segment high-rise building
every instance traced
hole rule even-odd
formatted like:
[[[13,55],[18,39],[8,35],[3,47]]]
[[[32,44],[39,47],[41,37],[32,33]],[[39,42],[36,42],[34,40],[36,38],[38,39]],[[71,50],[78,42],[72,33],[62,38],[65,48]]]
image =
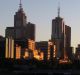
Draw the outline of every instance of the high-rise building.
[[[60,17],[60,6],[58,9],[58,16],[54,19],[52,21],[52,31],[51,40],[53,41],[55,49],[53,50],[55,50],[54,53],[56,58],[64,58],[68,56],[69,57],[71,53],[72,55],[71,50],[72,52],[71,47],[71,27],[70,27],[66,25],[65,24],[63,18]]]
[[[56,54],[55,53],[56,56],[54,57],[58,58],[63,57],[64,53],[64,37],[65,33],[64,35],[65,30],[64,32],[65,27],[64,23],[63,18],[60,17],[60,8],[58,8],[58,17],[56,17],[56,18],[52,20],[52,31],[51,40],[53,41],[56,48],[56,52],[55,50]]]
[[[66,41],[66,47],[71,47],[71,27],[66,25],[65,26],[65,31],[66,39],[65,37]]]
[[[29,22],[27,22],[27,17],[23,10],[21,0],[20,1],[19,8],[17,12],[15,13],[14,18],[14,27],[7,27],[5,31],[5,37],[8,38],[13,38],[14,40],[14,51],[13,51],[13,47],[12,45],[11,47],[12,43],[9,43],[13,41],[8,41],[11,39],[6,39],[6,58],[17,58],[18,59],[23,57],[25,50],[24,52],[24,48],[28,48],[28,39],[30,39],[34,41],[35,41],[35,24],[33,24]],[[11,52],[15,52],[14,53],[14,57],[13,54],[11,56]],[[16,46],[17,43],[19,46]],[[19,47],[20,46],[22,47]],[[17,53],[18,52],[20,53]]]
[[[22,27],[26,26],[27,21],[26,23],[27,19],[26,21],[27,18],[23,10],[21,1],[20,0],[20,4],[18,12],[16,12],[16,14],[14,16],[14,27]]]
[[[28,22],[26,28],[26,38],[29,39],[36,41],[35,40],[35,24],[29,23],[31,22]]]
[[[72,50],[73,50],[71,46],[71,27],[66,25],[65,26],[65,45],[66,49],[65,47],[67,57],[70,59],[72,59],[73,54],[71,53],[73,53]]]
[[[19,39],[17,40],[22,39],[26,39],[26,29],[27,21],[26,23],[27,19],[26,21],[26,16],[23,10],[21,2],[20,3],[19,10],[15,13],[14,18],[14,35],[15,39]]]
[[[9,37],[15,38],[13,39],[20,41],[18,40],[23,40],[30,39],[35,40],[35,24],[30,23],[30,21],[28,24],[27,19],[27,17],[24,12],[22,6],[22,5],[20,0],[20,5],[18,11],[15,13],[14,18],[14,27],[7,27],[6,30],[6,34],[4,35],[8,38]]]

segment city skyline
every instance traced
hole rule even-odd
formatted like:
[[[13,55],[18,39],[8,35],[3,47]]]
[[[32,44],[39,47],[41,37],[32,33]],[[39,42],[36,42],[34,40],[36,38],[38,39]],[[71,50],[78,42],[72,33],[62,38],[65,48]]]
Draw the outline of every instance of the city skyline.
[[[49,1],[44,1],[42,2],[40,1],[32,1],[30,0],[30,2],[28,1],[22,0],[23,8],[25,12],[27,17],[28,17],[28,21],[30,21],[35,24],[36,24],[36,41],[47,40],[48,40],[52,37],[50,36],[51,34],[51,29],[52,25],[51,24],[51,20],[55,18],[57,16],[57,12],[58,2],[59,0],[56,1],[50,1],[50,3],[47,2]],[[11,2],[11,4],[10,1],[11,0],[9,0],[9,3],[7,1],[8,4],[10,3],[10,5],[12,5],[10,8],[9,5],[8,5],[7,5],[6,9],[2,10],[0,15],[1,17],[0,19],[1,21],[0,26],[1,24],[0,28],[1,32],[0,31],[0,35],[3,35],[4,37],[5,32],[5,28],[11,26],[13,26],[14,25],[13,20],[14,11],[15,13],[18,8],[19,0]],[[61,14],[60,14],[62,18],[64,18],[65,23],[69,26],[71,26],[72,32],[72,46],[77,46],[78,43],[79,45],[79,40],[78,35],[80,35],[76,33],[78,33],[77,29],[78,30],[77,28],[80,28],[75,26],[78,25],[76,21],[77,21],[80,19],[76,20],[71,18],[74,18],[76,15],[76,19],[78,15],[77,14],[73,16],[70,15],[74,15],[72,13],[68,14],[67,13],[70,11],[67,11],[68,9],[67,7],[66,13],[64,10],[66,8],[62,6],[66,5],[64,6],[70,7],[68,5],[62,4],[65,3],[67,2],[67,4],[69,0],[68,1],[63,1],[63,0],[59,3],[61,3]],[[38,9],[41,8],[40,5],[40,3],[38,2],[41,2],[41,5],[43,8],[43,6],[45,7],[43,9]],[[51,3],[51,5],[43,5],[45,4],[43,3],[48,4],[50,4]],[[72,21],[74,22],[73,20],[75,20],[75,23],[73,25]],[[4,1],[4,0],[1,2],[3,3],[5,4],[6,2],[4,3]],[[29,6],[29,4],[34,4],[31,6]],[[34,8],[36,9],[33,9],[37,11],[35,11],[31,10]],[[56,4],[54,5],[53,6],[51,2],[53,2],[53,4]],[[46,29],[44,31],[44,29],[46,25]],[[75,1],[78,2],[79,2],[79,0]],[[39,6],[40,7],[35,7],[38,6],[39,3]],[[2,11],[6,11],[6,13],[4,12]],[[5,16],[1,16],[3,14]],[[48,8],[53,7],[50,9]],[[9,18],[7,21],[8,16]],[[36,6],[35,4],[34,6],[35,3],[36,2]],[[0,9],[2,9],[1,6]],[[76,9],[75,9],[76,11],[78,10]],[[51,13],[51,14],[48,13],[52,12]],[[75,2],[74,0],[73,3]],[[73,5],[72,3],[72,5],[71,8]],[[4,8],[3,5],[2,7]],[[34,12],[29,12],[32,11]],[[65,13],[67,14],[66,16]],[[46,34],[46,38],[45,36]],[[46,7],[47,6],[47,9]],[[41,10],[43,11],[40,11]],[[70,17],[67,17],[68,16]],[[69,9],[70,10],[70,8]]]

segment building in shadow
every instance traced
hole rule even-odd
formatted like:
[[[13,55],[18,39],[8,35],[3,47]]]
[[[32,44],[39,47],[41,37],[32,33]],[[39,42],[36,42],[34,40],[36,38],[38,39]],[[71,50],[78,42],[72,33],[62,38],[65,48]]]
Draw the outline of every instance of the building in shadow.
[[[24,12],[23,8],[22,8],[22,5],[20,1],[19,8],[18,11],[15,13],[15,15],[14,15],[14,26],[13,27],[7,27],[5,31],[5,36],[6,38],[11,38],[14,39],[14,52],[16,52],[15,50],[16,50],[16,44],[18,44],[19,46],[21,46],[21,50],[28,47],[28,39],[30,39],[35,41],[35,24],[32,23],[30,22],[27,22],[27,17],[26,14]],[[22,51],[21,52],[22,52]],[[16,53],[15,53],[16,54]]]
[[[71,27],[66,25],[65,24],[64,19],[60,17],[60,6],[58,9],[58,16],[54,19],[52,21],[52,30],[51,39],[53,42],[56,49],[55,53],[55,57],[59,59],[63,59],[66,58],[67,59],[71,57],[72,56],[72,52],[71,41]]]

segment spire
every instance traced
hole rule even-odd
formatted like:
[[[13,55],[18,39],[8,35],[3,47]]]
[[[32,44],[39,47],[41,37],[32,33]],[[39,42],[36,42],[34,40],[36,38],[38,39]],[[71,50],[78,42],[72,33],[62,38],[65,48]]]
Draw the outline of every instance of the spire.
[[[60,1],[58,4],[58,17],[60,17]]]
[[[22,4],[21,0],[20,1],[19,8],[22,9]]]

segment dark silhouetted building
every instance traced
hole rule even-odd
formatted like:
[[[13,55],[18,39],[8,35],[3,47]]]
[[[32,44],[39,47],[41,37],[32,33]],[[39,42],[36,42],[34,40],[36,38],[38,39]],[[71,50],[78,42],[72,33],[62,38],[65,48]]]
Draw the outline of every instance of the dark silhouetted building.
[[[16,42],[17,40],[17,42],[22,40],[23,42],[29,39],[35,40],[35,24],[33,24],[29,22],[28,24],[27,19],[27,18],[23,10],[21,2],[18,10],[15,14],[14,17],[14,27],[7,27],[5,32],[6,32],[5,36],[7,37],[5,38],[9,38],[12,37]]]
[[[66,46],[65,50],[66,48],[66,53],[69,59],[72,59],[73,55],[73,50],[72,52],[73,48],[71,46],[71,27],[66,25],[65,26],[65,48]]]
[[[58,17],[56,17],[56,18],[52,20],[52,32],[51,39],[53,42],[56,49],[55,54],[56,59],[57,58],[61,58],[62,59],[66,57],[70,57],[72,53],[71,42],[71,27],[70,27],[66,25],[65,24],[63,18],[60,17],[60,6],[58,9]]]
[[[33,24],[29,22],[28,23],[26,27],[26,35],[27,39],[30,39],[35,41],[35,24]]]
[[[12,37],[15,38],[14,35],[14,27],[7,27],[5,31],[5,37],[8,38]]]
[[[72,27],[65,25],[65,29],[66,41],[66,47],[71,47],[71,28]]]
[[[6,58],[5,57],[5,38],[2,36],[0,36],[0,59]]]
[[[60,17],[60,7],[58,10],[58,17],[56,17],[56,18],[52,20],[52,32],[51,39],[54,43],[54,44],[56,47],[56,55],[55,53],[56,57],[56,58],[60,58],[64,56],[64,34],[65,36],[64,31],[65,26],[64,23],[63,18]]]
[[[18,11],[15,13],[14,18],[14,27],[7,27],[5,31],[5,36],[7,39],[12,38],[14,41],[14,57],[16,57],[16,45],[17,43],[20,47],[21,45],[21,51],[22,53],[20,54],[24,54],[23,53],[22,49],[27,48],[28,48],[28,39],[34,40],[35,42],[35,24],[33,24],[29,22],[27,22],[27,17],[24,12],[22,6],[21,1],[20,4]],[[8,57],[10,57],[10,54],[8,54]],[[11,45],[8,46],[12,47],[11,46]],[[10,53],[10,51],[7,52]],[[8,43],[9,44],[9,40]],[[7,44],[7,41],[6,42]],[[12,49],[12,48],[11,47],[11,49]]]

